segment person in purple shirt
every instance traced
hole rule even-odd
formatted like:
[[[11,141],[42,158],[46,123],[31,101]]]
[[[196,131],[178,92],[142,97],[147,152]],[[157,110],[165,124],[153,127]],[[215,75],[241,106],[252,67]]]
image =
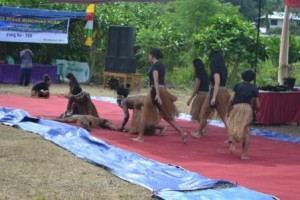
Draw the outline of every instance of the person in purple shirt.
[[[18,85],[23,86],[28,86],[30,82],[31,77],[31,73],[33,65],[32,60],[34,56],[33,52],[30,50],[28,45],[24,45],[24,51],[23,49],[20,53],[21,61],[21,71]]]

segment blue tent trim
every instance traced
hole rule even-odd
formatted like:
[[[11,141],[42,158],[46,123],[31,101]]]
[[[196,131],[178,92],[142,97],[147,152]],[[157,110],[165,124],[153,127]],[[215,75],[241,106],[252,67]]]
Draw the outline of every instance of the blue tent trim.
[[[85,12],[77,12],[63,11],[51,10],[39,9],[25,8],[11,7],[7,7],[4,6],[0,7],[0,16],[11,17],[26,17],[30,18],[49,19],[69,18],[74,19],[81,19],[85,18],[86,14]]]

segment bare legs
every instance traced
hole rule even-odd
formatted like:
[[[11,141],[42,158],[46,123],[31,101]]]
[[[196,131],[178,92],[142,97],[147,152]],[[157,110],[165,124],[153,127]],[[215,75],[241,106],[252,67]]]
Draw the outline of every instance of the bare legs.
[[[130,139],[133,141],[142,143],[144,140],[144,132],[146,124],[145,125],[144,115],[142,115],[140,120],[139,123],[139,132],[137,137]]]
[[[142,142],[144,141],[144,137],[145,123],[142,116],[142,119],[140,121],[139,132],[137,137],[136,138],[132,138],[131,140],[137,142]],[[168,120],[167,122],[173,127],[177,130],[178,134],[179,132],[182,138],[182,141],[185,145],[187,142],[187,135],[178,125],[174,120]],[[156,125],[156,128],[161,130],[159,134],[162,135],[164,134],[167,128],[168,127],[164,126]]]
[[[247,155],[248,147],[249,149],[250,138],[249,133],[250,127],[246,127],[245,130],[244,137],[242,143],[242,147],[241,156],[241,160],[245,160],[250,159]],[[232,154],[235,150],[236,144],[236,141],[230,141],[230,145],[229,150]]]
[[[181,128],[182,127],[179,127],[177,123],[173,120],[168,120],[167,122],[173,127],[174,127],[181,136],[182,137],[182,141],[185,145],[187,142],[187,133],[184,132]]]

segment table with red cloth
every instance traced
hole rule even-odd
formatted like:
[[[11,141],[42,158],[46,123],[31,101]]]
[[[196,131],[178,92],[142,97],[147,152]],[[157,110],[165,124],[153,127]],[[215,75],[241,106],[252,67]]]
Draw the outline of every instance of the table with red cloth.
[[[39,81],[43,80],[43,78],[44,74],[48,74],[50,76],[52,84],[57,82],[57,66],[55,65],[48,65],[34,64],[32,69],[31,76],[31,82],[29,83],[35,83]],[[7,83],[18,84],[19,80],[20,72],[20,65],[0,64],[0,83]]]
[[[260,91],[259,95],[260,105],[260,109],[256,116],[256,123],[267,125],[272,124],[282,124],[289,123],[300,122],[300,91],[277,92]]]

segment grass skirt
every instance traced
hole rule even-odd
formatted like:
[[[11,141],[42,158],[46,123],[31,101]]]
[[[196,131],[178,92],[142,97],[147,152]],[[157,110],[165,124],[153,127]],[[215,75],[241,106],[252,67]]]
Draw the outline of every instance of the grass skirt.
[[[200,113],[202,106],[204,103],[205,99],[207,95],[207,92],[198,92],[196,96],[193,100],[191,107],[190,113],[192,121],[193,120],[195,120],[199,122],[200,120]]]
[[[142,117],[144,110],[143,108],[139,109],[133,109],[133,111],[131,119],[131,125],[129,129],[129,133],[134,134],[139,132],[140,121],[142,118]],[[155,132],[155,125],[157,125],[160,121],[160,117],[158,114],[158,120],[153,124],[147,123],[144,130],[144,134],[147,135],[153,135]]]
[[[227,121],[229,137],[230,141],[237,143],[246,138],[247,136],[252,119],[252,109],[250,105],[251,104],[244,103],[240,103],[242,104],[237,104],[233,106],[229,114]]]
[[[138,133],[139,131],[140,120],[141,120],[143,112],[143,108],[139,109],[133,109],[131,120],[131,124],[129,129],[129,133]]]
[[[162,105],[158,105],[158,104],[155,100],[156,93],[154,88],[151,88],[150,92],[149,92],[144,101],[144,105],[143,118],[146,124],[146,127],[151,125],[156,124],[160,121],[160,117],[167,121],[174,119],[174,118],[178,113],[178,112],[174,103],[177,99],[177,96],[173,95],[167,91],[168,90],[164,87],[160,86],[159,89],[159,93],[162,101]]]
[[[216,103],[216,108],[217,112],[222,120],[226,119],[227,112],[228,108],[229,101],[230,99],[230,95],[228,91],[225,87],[220,87],[217,95],[215,105]],[[200,114],[200,118],[205,120],[209,117],[212,112],[214,108],[211,108],[210,105],[210,91],[207,95],[201,110]]]

